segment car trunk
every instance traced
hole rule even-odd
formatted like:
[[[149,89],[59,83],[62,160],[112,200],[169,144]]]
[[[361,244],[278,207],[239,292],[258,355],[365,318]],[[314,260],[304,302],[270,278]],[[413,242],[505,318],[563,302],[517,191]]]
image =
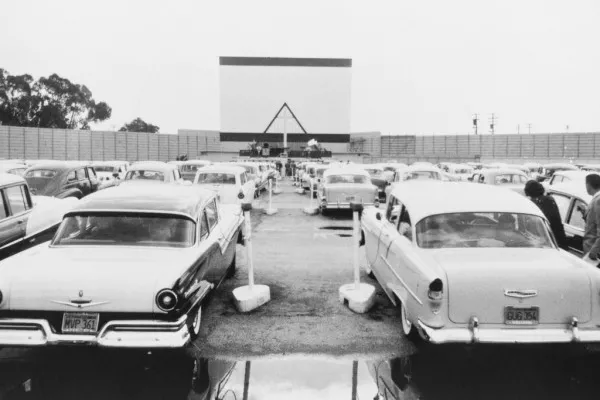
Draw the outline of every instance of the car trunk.
[[[21,258],[21,264],[16,266],[11,278],[9,304],[10,310],[117,312],[151,312],[155,309],[154,300],[159,289],[171,287],[180,274],[183,266],[175,265],[174,259],[182,259],[175,253],[183,249],[122,248],[114,246],[86,246],[79,248],[68,247],[45,249],[44,265],[28,263],[28,257]],[[101,303],[90,307],[84,305],[81,309],[69,304],[72,300],[89,300],[93,303]]]
[[[488,248],[486,249],[451,249],[435,250],[435,258],[446,272],[448,284],[449,319],[456,323],[468,323],[471,317],[477,317],[480,323],[501,324],[505,323],[505,307],[527,308],[532,307],[539,307],[539,324],[557,324],[568,323],[572,317],[577,317],[580,322],[590,321],[592,296],[591,282],[585,269],[577,267],[562,257],[556,249]]]
[[[217,193],[219,197],[220,202],[224,204],[239,204],[241,200],[237,197],[242,189],[236,185],[230,184],[200,184],[200,186],[206,189],[211,190]]]
[[[329,184],[327,187],[327,201],[334,203],[338,202],[341,203],[357,202],[368,203],[373,203],[375,199],[375,187],[371,185],[351,184]]]

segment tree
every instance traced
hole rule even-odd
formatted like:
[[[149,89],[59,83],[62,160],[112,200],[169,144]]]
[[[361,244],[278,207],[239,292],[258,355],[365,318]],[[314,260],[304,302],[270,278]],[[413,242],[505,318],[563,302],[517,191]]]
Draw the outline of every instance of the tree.
[[[124,125],[118,131],[138,132],[157,133],[160,128],[150,123],[144,121],[139,117]]]
[[[31,75],[11,75],[5,70],[0,68],[0,121],[6,125],[53,128],[74,129],[89,129],[89,123],[103,121],[110,118],[112,110],[105,102],[97,102],[93,99],[91,91],[84,85],[76,84],[54,73],[47,78],[41,77],[35,82]]]

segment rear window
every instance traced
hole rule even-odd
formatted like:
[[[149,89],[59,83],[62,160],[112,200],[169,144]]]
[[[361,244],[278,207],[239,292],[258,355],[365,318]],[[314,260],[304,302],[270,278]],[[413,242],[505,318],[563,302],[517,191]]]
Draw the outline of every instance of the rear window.
[[[525,184],[528,180],[525,176],[516,174],[502,174],[500,175],[496,175],[494,181],[496,185],[511,184]]]
[[[441,180],[442,178],[440,173],[433,171],[416,171],[412,172],[408,172],[403,174],[403,180]]]
[[[113,245],[167,247],[191,247],[195,241],[196,224],[192,221],[183,217],[146,214],[87,213],[69,216],[64,219],[53,242],[54,245]]]
[[[153,180],[164,181],[164,174],[160,172],[156,171],[142,170],[131,170],[126,175],[125,180]]]
[[[227,173],[199,173],[197,183],[200,184],[228,184],[235,185],[236,183],[235,175]]]
[[[369,178],[363,175],[358,175],[347,174],[343,175],[334,175],[327,177],[327,184],[364,184],[369,182]]]
[[[37,177],[46,178],[52,178],[56,176],[57,172],[54,170],[30,170],[26,172],[25,177],[28,178],[39,178]]]
[[[93,166],[93,169],[97,172],[107,172],[112,173],[116,171],[116,168],[112,166]]]

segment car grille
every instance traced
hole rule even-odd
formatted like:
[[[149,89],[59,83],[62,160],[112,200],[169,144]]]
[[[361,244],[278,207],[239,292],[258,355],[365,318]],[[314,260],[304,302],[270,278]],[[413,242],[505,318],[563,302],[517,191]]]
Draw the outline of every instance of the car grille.
[[[43,319],[48,321],[54,333],[62,333],[62,321],[64,312],[52,311],[2,311],[0,314],[0,318],[29,319]],[[110,321],[123,320],[149,320],[172,321],[176,320],[171,316],[162,314],[146,313],[130,313],[100,312],[98,330],[101,330],[106,323]],[[71,311],[64,311],[67,312],[88,312],[93,313],[93,310],[81,309],[74,309]]]

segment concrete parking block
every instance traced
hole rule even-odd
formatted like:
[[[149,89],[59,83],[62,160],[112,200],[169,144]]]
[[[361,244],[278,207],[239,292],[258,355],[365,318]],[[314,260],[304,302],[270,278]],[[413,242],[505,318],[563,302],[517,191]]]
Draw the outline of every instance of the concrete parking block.
[[[253,287],[247,286],[239,287],[233,290],[234,301],[237,309],[241,312],[249,312],[265,304],[270,301],[270,288],[265,285],[253,285]]]
[[[339,290],[339,298],[341,303],[347,303],[349,308],[356,313],[366,313],[375,305],[375,287],[372,285],[364,283],[360,283],[357,289],[354,283],[341,286]]]

